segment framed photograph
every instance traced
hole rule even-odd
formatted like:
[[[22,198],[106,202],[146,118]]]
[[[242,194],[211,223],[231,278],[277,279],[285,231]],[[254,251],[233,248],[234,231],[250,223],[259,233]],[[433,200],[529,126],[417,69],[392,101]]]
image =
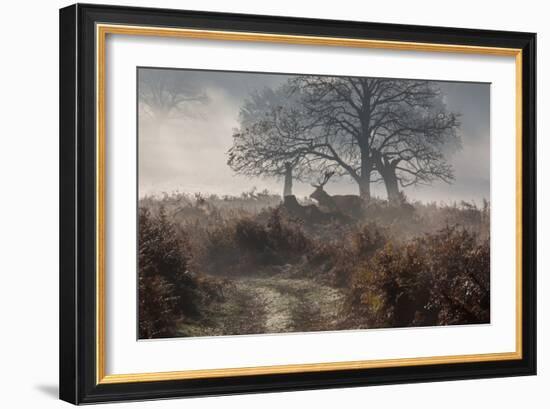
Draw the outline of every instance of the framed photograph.
[[[102,402],[525,375],[536,374],[535,34],[527,33],[75,4],[60,11],[60,351],[60,398],[76,404]]]

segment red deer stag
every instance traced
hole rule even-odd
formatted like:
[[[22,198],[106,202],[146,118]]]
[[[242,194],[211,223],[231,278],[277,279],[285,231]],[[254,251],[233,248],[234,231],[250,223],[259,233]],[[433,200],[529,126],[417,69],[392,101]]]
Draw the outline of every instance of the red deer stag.
[[[324,187],[329,180],[334,174],[334,171],[328,171],[324,173],[323,178],[318,180],[318,184],[311,184],[315,189],[313,193],[311,193],[310,197],[316,200],[320,207],[325,209],[330,212],[338,212],[353,218],[360,218],[362,214],[363,202],[359,196],[355,195],[329,195],[324,189]]]

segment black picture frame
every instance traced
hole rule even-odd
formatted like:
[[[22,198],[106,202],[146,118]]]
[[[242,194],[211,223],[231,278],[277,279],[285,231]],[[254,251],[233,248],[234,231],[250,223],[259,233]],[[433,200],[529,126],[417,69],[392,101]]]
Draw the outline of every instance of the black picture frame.
[[[60,10],[60,336],[60,399],[76,404],[100,402],[298,390],[528,375],[536,375],[536,90],[536,34],[530,33],[386,24],[158,9],[77,4]],[[96,194],[96,76],[94,63],[96,54],[96,23],[105,23],[165,27],[181,27],[212,30],[363,39],[509,48],[522,49],[522,187],[522,324],[521,333],[523,350],[521,359],[512,360],[378,368],[211,378],[103,384],[97,382],[96,316]]]

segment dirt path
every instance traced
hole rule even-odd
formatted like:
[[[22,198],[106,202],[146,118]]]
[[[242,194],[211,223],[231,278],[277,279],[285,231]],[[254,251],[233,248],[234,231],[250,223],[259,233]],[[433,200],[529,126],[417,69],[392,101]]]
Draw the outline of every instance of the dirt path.
[[[343,302],[343,294],[338,290],[318,283],[310,279],[276,278],[257,278],[240,280],[236,285],[242,293],[254,294],[253,303],[263,310],[263,333],[274,333],[296,331],[307,331],[332,328],[336,325]]]
[[[342,310],[344,295],[340,290],[321,284],[311,279],[302,278],[298,279],[275,276],[254,278],[242,277],[233,280],[232,287],[227,293],[225,302],[214,305],[205,315],[205,320],[194,325],[186,324],[180,329],[188,334],[197,336],[266,333],[299,332],[327,330],[332,330],[336,328],[342,316]]]

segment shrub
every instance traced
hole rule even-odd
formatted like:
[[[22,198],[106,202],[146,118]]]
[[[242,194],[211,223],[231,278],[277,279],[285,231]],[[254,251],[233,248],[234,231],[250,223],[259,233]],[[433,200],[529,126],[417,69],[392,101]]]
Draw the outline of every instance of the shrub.
[[[440,234],[425,238],[427,245],[432,251],[427,257],[428,267],[434,276],[432,294],[429,307],[438,311],[438,319],[440,324],[475,323],[489,322],[490,314],[490,248],[488,239],[478,243],[477,234],[471,233],[464,229],[455,228],[443,229]]]
[[[149,210],[140,208],[139,217],[139,251],[138,255],[140,274],[145,275],[160,275],[169,281],[173,281],[174,275],[187,269],[187,265],[190,259],[188,242],[181,232],[178,236],[174,227],[168,220],[163,207],[161,207],[157,217],[151,216]]]
[[[273,209],[265,222],[261,222],[249,217],[244,217],[219,225],[208,232],[201,263],[204,269],[212,273],[225,273],[236,274],[245,272],[259,265],[277,265],[289,263],[305,253],[309,245],[309,241],[298,223],[292,221],[283,216],[278,209]]]
[[[489,321],[489,245],[487,241],[479,242],[476,234],[456,227],[447,227],[434,234],[427,234],[401,246],[389,242],[369,260],[362,261],[356,269],[353,287],[348,300],[348,306],[355,317],[361,319],[367,327],[392,327],[484,323]]]
[[[356,266],[363,261],[369,259],[378,250],[384,246],[387,241],[386,232],[374,223],[368,223],[355,230],[347,229],[343,236],[330,241],[323,239],[317,240],[307,257],[307,265],[303,266],[302,270],[312,276],[323,278],[331,285],[343,288],[347,288],[351,285]]]
[[[219,273],[222,269],[226,270],[233,266],[238,264],[240,260],[240,255],[238,250],[238,246],[235,240],[235,228],[234,224],[227,223],[223,223],[207,231],[204,244],[204,250],[201,255],[200,266],[206,271],[213,273]]]
[[[234,233],[235,237],[234,238],[239,248],[254,253],[260,253],[266,251],[270,246],[269,233],[265,226],[251,219],[245,218],[237,221],[235,226]]]
[[[173,285],[169,284],[166,280],[158,275],[149,276],[139,275],[139,338],[154,338],[171,337],[175,335],[175,324],[178,318],[176,313],[178,297],[175,296]]]
[[[282,214],[279,208],[275,208],[272,212],[267,224],[268,238],[270,247],[277,252],[289,256],[302,255],[308,248],[310,244],[301,226],[297,221],[293,221]]]
[[[173,336],[175,332],[174,324],[178,317],[177,313],[179,301],[174,283],[177,273],[185,270],[188,259],[181,250],[182,246],[167,222],[163,207],[158,218],[152,218],[148,210],[140,208],[139,215],[139,242],[138,257],[139,279],[139,338],[148,338],[168,336]]]
[[[387,233],[376,224],[371,222],[365,225],[361,226],[353,236],[353,243],[355,252],[359,258],[364,258],[371,255],[376,251],[383,247],[387,242]]]
[[[191,258],[189,245],[184,232],[176,230],[174,226],[168,221],[163,207],[161,205],[158,216],[152,216],[147,209],[139,208],[139,244],[138,257],[139,279],[139,338],[148,338],[167,337],[175,335],[178,323],[187,318],[197,318],[199,314],[199,306],[208,301],[217,292],[214,284],[200,279],[194,274],[188,271],[188,265]]]

